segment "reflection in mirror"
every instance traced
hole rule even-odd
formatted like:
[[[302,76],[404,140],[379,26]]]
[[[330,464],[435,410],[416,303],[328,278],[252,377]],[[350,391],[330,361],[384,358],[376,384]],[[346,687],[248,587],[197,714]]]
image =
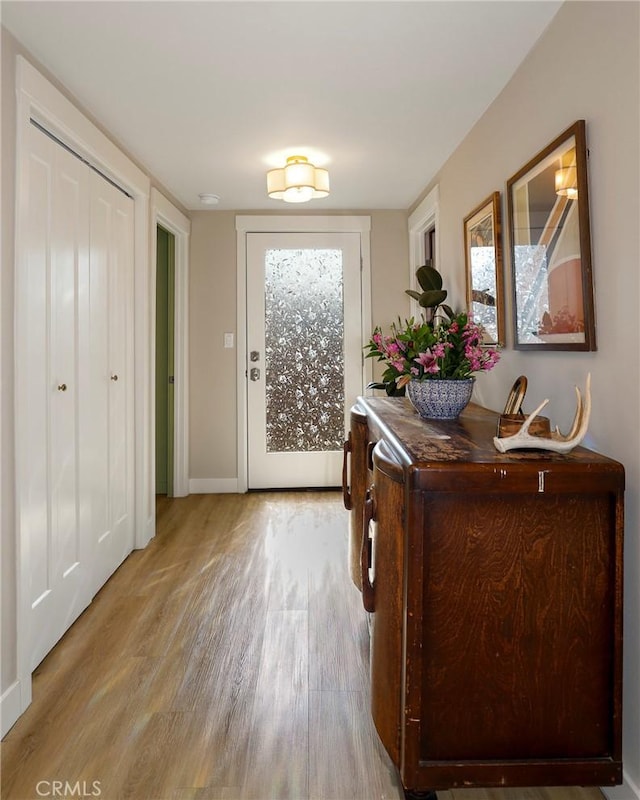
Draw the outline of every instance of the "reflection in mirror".
[[[582,119],[561,135],[508,182],[508,196],[515,318],[515,347],[521,349],[596,350],[590,251],[589,212],[586,161],[585,126]]]
[[[466,279],[468,309],[475,321],[484,327],[486,334],[485,343],[490,344],[504,344],[503,297],[500,209],[500,192],[495,192],[468,215],[464,221]]]

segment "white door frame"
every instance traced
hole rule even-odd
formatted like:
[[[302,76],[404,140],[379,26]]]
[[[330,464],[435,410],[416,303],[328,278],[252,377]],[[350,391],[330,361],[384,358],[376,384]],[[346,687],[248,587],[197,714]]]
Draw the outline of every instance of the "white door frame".
[[[189,393],[188,356],[189,242],[191,223],[158,189],[151,188],[151,264],[157,264],[157,238],[153,235],[159,224],[175,237],[175,295],[174,328],[174,421],[173,497],[183,497],[189,495]],[[151,272],[151,317],[153,328],[151,339],[151,385],[155,387],[156,339],[156,269]],[[155,436],[151,443],[151,464],[155,466]],[[153,427],[155,431],[155,401],[152,405]]]
[[[361,294],[362,342],[368,341],[371,325],[370,216],[236,215],[237,244],[237,462],[238,466],[237,491],[243,493],[248,491],[247,384],[246,321],[246,237],[248,233],[333,232],[352,232],[360,234],[361,254]],[[362,376],[363,388],[371,378],[372,368],[370,361],[363,358]]]
[[[23,199],[20,195],[21,176],[28,167],[26,136],[32,118],[132,196],[134,204],[134,348],[135,374],[134,378],[135,474],[135,548],[144,547],[155,533],[155,488],[151,464],[152,418],[150,297],[149,222],[150,179],[72,103],[22,56],[18,56],[16,67],[17,114],[16,169],[16,204],[15,271],[19,279],[20,259],[26,243],[23,221],[25,211]],[[31,701],[31,674],[29,654],[28,607],[29,553],[24,550],[18,534],[16,544],[17,575],[16,643],[17,661],[16,680],[3,697],[3,706],[23,712]],[[20,509],[16,504],[16,532],[20,530]],[[16,440],[16,460],[22,458],[20,442]],[[3,717],[3,726],[11,721]],[[12,701],[17,694],[19,702]],[[19,486],[15,496],[19,498]]]
[[[409,286],[413,289],[419,289],[415,275],[417,269],[425,263],[425,233],[435,226],[435,259],[436,265],[440,263],[439,252],[439,186],[436,185],[409,216],[408,223],[410,260]],[[418,317],[420,313],[420,308],[416,300],[411,298],[411,316]]]

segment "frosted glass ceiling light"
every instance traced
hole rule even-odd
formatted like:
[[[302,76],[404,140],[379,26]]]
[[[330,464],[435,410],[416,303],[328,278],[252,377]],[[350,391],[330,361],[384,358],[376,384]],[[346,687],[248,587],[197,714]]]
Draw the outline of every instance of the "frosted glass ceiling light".
[[[299,203],[328,196],[329,192],[329,177],[326,169],[314,167],[305,156],[296,155],[287,158],[286,167],[267,171],[267,189],[269,197],[273,199],[281,199],[286,202]]]
[[[578,195],[577,182],[577,174],[575,166],[569,166],[556,170],[555,175],[555,190],[557,195],[568,197],[570,199],[576,199]]]

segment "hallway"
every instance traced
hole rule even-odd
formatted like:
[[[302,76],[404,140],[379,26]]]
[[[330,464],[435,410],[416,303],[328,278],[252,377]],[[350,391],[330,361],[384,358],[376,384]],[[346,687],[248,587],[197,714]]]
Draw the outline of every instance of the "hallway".
[[[39,666],[34,677],[34,702],[2,742],[2,800],[30,800],[53,795],[53,781],[60,781],[66,797],[90,796],[113,800],[397,800],[402,797],[395,771],[379,742],[368,712],[368,636],[365,614],[346,570],[347,517],[337,492],[285,492],[242,495],[195,495],[181,500],[158,500],[158,535],[145,550],[134,552],[101,590],[89,608]],[[439,800],[594,800],[603,797],[597,789],[439,791]]]

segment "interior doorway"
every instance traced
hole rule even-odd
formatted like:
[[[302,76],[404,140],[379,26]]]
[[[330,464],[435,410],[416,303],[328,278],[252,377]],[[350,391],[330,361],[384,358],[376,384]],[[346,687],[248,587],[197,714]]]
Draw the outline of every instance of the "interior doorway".
[[[155,453],[156,494],[174,496],[173,476],[174,472],[174,380],[175,304],[175,236],[158,224],[157,230],[156,265],[156,371],[155,392],[156,400]]]
[[[416,271],[427,260],[431,260],[433,266],[440,270],[439,241],[439,187],[435,186],[409,217],[408,224],[410,252],[409,269],[409,286],[413,289],[419,289],[416,277]],[[416,301],[411,299],[411,316],[419,317],[420,309]]]

